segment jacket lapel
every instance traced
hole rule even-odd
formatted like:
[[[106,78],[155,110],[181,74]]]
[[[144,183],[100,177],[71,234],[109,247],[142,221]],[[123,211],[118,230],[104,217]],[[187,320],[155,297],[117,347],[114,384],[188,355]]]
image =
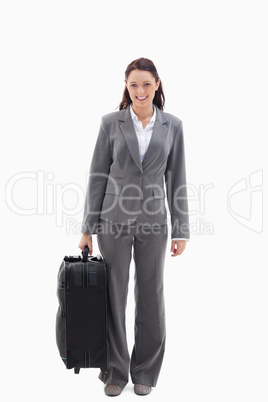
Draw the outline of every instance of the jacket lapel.
[[[139,170],[143,173],[143,170],[157,155],[161,148],[165,138],[167,131],[167,123],[168,121],[165,117],[164,113],[156,106],[156,119],[153,128],[152,136],[146,153],[141,164],[140,158],[138,140],[136,134],[131,116],[130,109],[130,105],[128,105],[126,109],[122,109],[120,112],[119,119],[121,123],[120,126],[132,158]]]

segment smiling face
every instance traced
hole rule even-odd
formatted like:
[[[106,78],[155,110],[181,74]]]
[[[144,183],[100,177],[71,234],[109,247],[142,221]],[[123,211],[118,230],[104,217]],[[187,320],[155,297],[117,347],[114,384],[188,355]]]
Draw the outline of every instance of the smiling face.
[[[137,108],[151,108],[155,94],[155,92],[158,88],[160,84],[160,78],[156,83],[154,76],[150,72],[142,70],[136,70],[131,71],[128,77],[127,81],[126,86],[129,92],[130,98],[131,98],[134,109]]]

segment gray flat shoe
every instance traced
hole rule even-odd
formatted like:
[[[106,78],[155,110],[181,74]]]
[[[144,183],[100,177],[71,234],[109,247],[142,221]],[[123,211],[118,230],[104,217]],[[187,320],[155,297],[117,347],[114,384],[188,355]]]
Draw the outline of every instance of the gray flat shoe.
[[[117,396],[121,394],[122,390],[123,389],[119,386],[109,385],[107,385],[104,390],[106,395],[111,396]]]
[[[148,395],[151,391],[151,387],[146,385],[140,384],[135,384],[134,387],[134,392],[138,395]]]

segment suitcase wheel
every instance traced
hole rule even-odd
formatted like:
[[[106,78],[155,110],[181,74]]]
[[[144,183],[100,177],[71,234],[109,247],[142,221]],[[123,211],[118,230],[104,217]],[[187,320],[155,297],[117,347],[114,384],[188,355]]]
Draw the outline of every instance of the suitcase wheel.
[[[79,374],[80,370],[80,368],[75,367],[74,369],[74,373],[77,374]]]

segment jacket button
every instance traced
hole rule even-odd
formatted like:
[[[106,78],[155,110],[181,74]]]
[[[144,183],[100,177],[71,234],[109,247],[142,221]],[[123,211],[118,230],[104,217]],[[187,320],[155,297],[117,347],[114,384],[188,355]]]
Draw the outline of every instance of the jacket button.
[[[144,174],[141,172],[139,172],[139,176],[142,176]]]

